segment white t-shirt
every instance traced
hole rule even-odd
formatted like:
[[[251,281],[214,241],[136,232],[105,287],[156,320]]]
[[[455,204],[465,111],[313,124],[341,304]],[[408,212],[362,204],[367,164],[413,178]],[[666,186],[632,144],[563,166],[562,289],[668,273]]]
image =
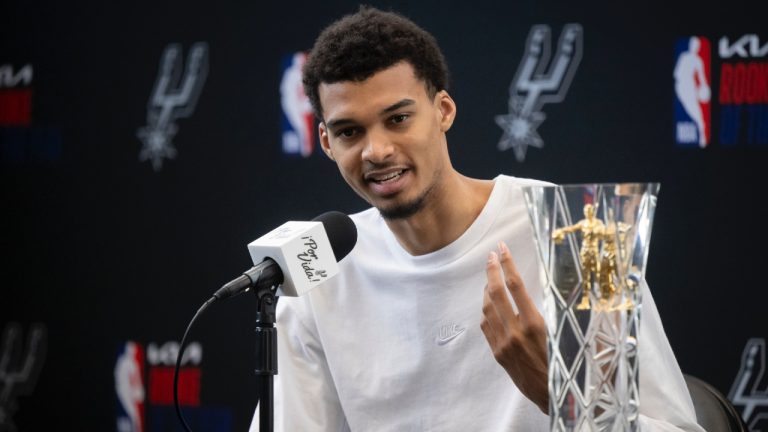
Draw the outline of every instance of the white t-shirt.
[[[359,232],[356,247],[340,264],[340,275],[300,298],[281,298],[278,304],[278,351],[279,373],[275,379],[275,430],[280,431],[549,431],[549,418],[519,391],[503,368],[497,363],[480,328],[487,256],[501,239],[507,243],[529,293],[540,310],[543,301],[534,241],[520,186],[545,183],[499,175],[485,207],[470,227],[456,240],[440,250],[415,257],[403,249],[375,208],[352,216]],[[640,363],[641,427],[645,430],[702,430],[695,423],[695,413],[682,376],[664,332],[651,294],[645,286],[639,345]],[[258,430],[258,408],[250,431]]]

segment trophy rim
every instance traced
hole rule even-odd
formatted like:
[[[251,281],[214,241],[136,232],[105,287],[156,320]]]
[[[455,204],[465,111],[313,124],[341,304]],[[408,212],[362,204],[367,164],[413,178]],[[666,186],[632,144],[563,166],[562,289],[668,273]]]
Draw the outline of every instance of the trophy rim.
[[[631,190],[639,187],[638,193],[647,193],[656,194],[660,191],[661,183],[659,182],[594,182],[590,183],[573,183],[553,184],[522,186],[525,188],[538,189],[536,188],[555,189],[561,188],[564,189],[583,189],[600,187],[601,188],[626,188]]]
[[[569,183],[555,184],[544,186],[547,187],[579,187],[602,186],[602,187],[609,186],[620,186],[639,185],[660,186],[660,182],[649,181],[641,182],[622,181],[620,182],[593,182],[573,183]]]

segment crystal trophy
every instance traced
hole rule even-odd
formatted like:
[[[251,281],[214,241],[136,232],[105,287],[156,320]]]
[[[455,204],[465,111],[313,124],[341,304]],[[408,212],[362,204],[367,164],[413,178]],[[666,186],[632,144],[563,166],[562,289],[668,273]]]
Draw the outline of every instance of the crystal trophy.
[[[533,230],[539,256],[541,280],[544,285],[544,310],[548,333],[549,369],[548,377],[551,431],[637,431],[639,410],[638,363],[638,335],[642,305],[640,288],[644,278],[653,216],[659,185],[655,183],[622,183],[524,187],[523,191]]]

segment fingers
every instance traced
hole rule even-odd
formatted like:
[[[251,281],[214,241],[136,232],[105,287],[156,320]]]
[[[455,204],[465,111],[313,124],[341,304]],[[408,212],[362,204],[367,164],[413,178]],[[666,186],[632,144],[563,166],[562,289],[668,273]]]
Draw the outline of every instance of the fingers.
[[[502,240],[499,244],[501,268],[504,274],[504,283],[511,294],[518,308],[521,320],[529,317],[538,315],[538,310],[530,297],[518,272],[515,265],[510,252],[506,244]]]
[[[499,321],[503,325],[508,327],[514,323],[517,319],[517,314],[508,298],[507,291],[503,277],[503,273],[499,257],[495,252],[491,252],[489,258],[486,269],[488,282],[486,289],[485,296],[491,304],[490,306],[494,308]]]
[[[522,393],[537,404],[545,414],[548,410],[546,325],[527,292],[506,244],[499,243],[500,255],[495,252],[490,252],[486,269],[488,281],[483,294],[483,318],[480,325],[495,359],[505,370]],[[512,299],[517,306],[519,314],[514,311]]]
[[[487,284],[483,296],[483,319],[481,323],[481,328],[491,346],[495,346],[498,340],[504,337],[506,330],[502,321],[490,297],[488,286]]]

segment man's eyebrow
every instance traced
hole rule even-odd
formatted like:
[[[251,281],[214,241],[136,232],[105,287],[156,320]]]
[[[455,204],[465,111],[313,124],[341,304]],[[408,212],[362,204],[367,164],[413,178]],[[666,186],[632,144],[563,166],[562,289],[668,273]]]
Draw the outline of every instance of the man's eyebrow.
[[[415,101],[411,99],[406,98],[384,109],[380,112],[380,115],[383,115],[399,109],[403,107],[415,104]]]
[[[413,105],[415,104],[415,101],[411,99],[405,98],[387,107],[380,111],[380,115],[384,115],[397,110],[403,107]],[[337,127],[355,124],[357,123],[351,119],[342,118],[328,121],[325,123],[327,128],[330,130],[332,130]]]
[[[337,127],[355,123],[354,121],[350,119],[346,119],[342,118],[343,119],[337,119],[325,122],[327,129],[331,130]]]

